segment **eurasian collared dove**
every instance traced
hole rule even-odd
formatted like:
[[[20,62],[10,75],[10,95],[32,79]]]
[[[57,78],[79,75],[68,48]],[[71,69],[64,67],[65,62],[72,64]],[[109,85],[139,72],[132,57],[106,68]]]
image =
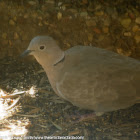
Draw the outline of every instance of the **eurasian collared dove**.
[[[58,46],[54,39],[48,36],[37,36],[31,40],[30,44],[26,51],[21,55],[23,56],[29,54],[34,56],[39,63],[44,69],[48,77],[52,87],[56,94],[66,100],[70,102],[74,105],[78,107],[95,111],[96,115],[100,115],[106,112],[122,109],[129,107],[137,103],[140,103],[140,61],[124,56],[118,54],[104,49],[94,47],[86,46],[75,46],[63,52]]]

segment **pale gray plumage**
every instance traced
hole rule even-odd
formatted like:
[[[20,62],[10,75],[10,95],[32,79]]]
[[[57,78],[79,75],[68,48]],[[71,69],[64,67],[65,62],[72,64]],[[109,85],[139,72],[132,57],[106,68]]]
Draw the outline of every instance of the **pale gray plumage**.
[[[76,46],[65,51],[63,51],[59,48],[57,44],[51,37],[47,36],[37,36],[31,41],[27,50],[23,55],[27,54],[27,52],[34,56],[36,59],[44,69],[48,77],[52,87],[56,94],[66,100],[70,102],[74,105],[83,108],[93,110],[95,111],[97,115],[104,114],[102,113],[126,108],[140,102],[140,61],[124,56],[122,56],[116,53],[99,48],[87,46]]]

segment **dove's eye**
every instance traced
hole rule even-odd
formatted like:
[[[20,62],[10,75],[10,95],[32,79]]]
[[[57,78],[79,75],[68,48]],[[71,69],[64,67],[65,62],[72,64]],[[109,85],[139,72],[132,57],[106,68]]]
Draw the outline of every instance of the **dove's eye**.
[[[41,46],[39,47],[40,49],[41,50],[45,49],[45,46]]]

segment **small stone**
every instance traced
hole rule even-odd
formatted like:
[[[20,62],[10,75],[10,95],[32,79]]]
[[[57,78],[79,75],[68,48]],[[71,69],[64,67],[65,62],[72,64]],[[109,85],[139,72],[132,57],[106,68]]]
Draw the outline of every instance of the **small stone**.
[[[68,19],[72,19],[73,17],[72,16],[68,16]]]
[[[18,25],[16,28],[16,32],[21,32],[21,29]]]
[[[57,1],[51,0],[46,0],[44,1],[46,4],[50,4],[54,5],[56,2]]]
[[[99,11],[95,12],[95,15],[98,16],[103,16],[104,14],[104,12],[102,11]]]
[[[23,42],[24,40],[28,40],[28,38],[27,34],[22,34],[22,38]]]
[[[88,46],[89,43],[86,41],[83,42],[84,46]]]
[[[88,39],[91,43],[93,39],[93,34],[89,33],[88,35]]]
[[[3,33],[2,36],[3,39],[6,39],[7,37],[7,33]]]
[[[66,6],[64,5],[60,8],[64,11],[66,10]]]
[[[15,40],[19,39],[19,36],[17,32],[14,33],[14,38]]]
[[[110,26],[110,20],[111,19],[108,18],[104,19],[103,23],[104,21],[104,26]]]
[[[36,5],[37,4],[36,1],[28,1],[28,4],[32,6]]]
[[[126,18],[121,20],[121,24],[124,28],[128,28],[131,22],[131,19],[130,18]]]
[[[40,22],[39,21],[38,26],[42,26],[44,25]]]
[[[140,43],[140,35],[136,35],[134,38],[136,42],[136,43]]]
[[[20,12],[18,15],[18,16],[23,17],[23,13]]]
[[[48,26],[49,24],[49,22],[45,20],[43,23],[45,23],[43,24]]]
[[[62,14],[63,13],[59,12],[57,14],[57,19],[60,20],[62,19]]]
[[[40,16],[36,17],[40,20],[44,19]]]
[[[12,41],[10,39],[8,42],[11,47],[12,45]]]
[[[68,46],[66,47],[69,48],[72,46],[66,41],[64,41],[64,45]]]
[[[119,132],[119,133],[116,135],[120,137],[121,136],[123,135]],[[117,138],[115,139],[117,140]],[[114,138],[113,137],[113,139],[114,139]]]
[[[95,26],[96,26],[96,24],[95,20],[88,20],[87,19],[86,24],[88,27]]]
[[[140,29],[138,25],[135,25],[132,27],[132,31],[135,32],[139,31]]]
[[[82,0],[83,5],[84,4],[88,4],[88,0]]]
[[[8,40],[2,40],[2,45],[8,45]]]
[[[14,15],[13,20],[16,21],[17,19],[16,15],[15,17]]]
[[[93,28],[93,30],[95,33],[100,34],[101,32],[102,31],[98,28]]]
[[[73,14],[77,14],[78,13],[76,9],[67,9],[67,11]]]
[[[129,37],[131,36],[131,32],[124,32],[124,36]]]
[[[23,17],[26,19],[29,17],[28,13],[27,15],[26,13]]]
[[[105,37],[104,35],[100,35],[98,39],[99,42],[103,41]]]
[[[96,4],[94,11],[99,11],[102,7],[100,4]]]
[[[107,27],[103,27],[103,29],[102,29],[104,33],[108,33],[109,32],[109,28]]]
[[[121,48],[117,48],[117,53],[125,56],[129,56],[133,53],[130,51],[131,50],[125,51]]]
[[[11,19],[9,22],[10,25],[15,25],[15,22]]]
[[[137,24],[140,24],[140,17],[137,17],[135,21]]]
[[[58,6],[61,6],[63,3],[64,2],[58,2]]]
[[[129,17],[133,20],[135,19],[135,14],[134,14],[130,12],[129,14],[128,12]]]
[[[34,12],[35,13],[33,13],[30,15],[34,18],[37,18],[38,16],[38,14]]]
[[[106,13],[112,17],[114,19],[118,19],[118,13],[115,7],[112,6],[110,7],[107,6],[106,9]]]
[[[86,12],[81,12],[80,15],[82,17],[87,17],[88,15],[88,13]]]

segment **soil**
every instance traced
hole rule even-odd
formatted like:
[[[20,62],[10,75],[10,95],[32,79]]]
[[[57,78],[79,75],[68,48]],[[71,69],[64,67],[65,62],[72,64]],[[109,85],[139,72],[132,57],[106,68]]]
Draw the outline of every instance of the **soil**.
[[[35,140],[36,136],[46,138],[42,136],[78,136],[84,136],[84,140],[136,140],[140,139],[140,103],[126,109],[110,112],[98,117],[95,116],[89,119],[83,121],[79,119],[79,117],[86,114],[93,113],[92,111],[84,110],[74,106],[55,95],[51,87],[44,71],[40,65],[35,61],[33,57],[29,57],[24,59],[20,59],[19,56],[27,47],[32,38],[38,35],[48,35],[53,37],[58,43],[61,48],[65,50],[75,45],[87,45],[99,47],[114,51],[122,55],[128,56],[140,60],[140,0],[116,0],[115,1],[103,0],[52,0],[1,0],[0,3],[0,70],[0,96],[4,96],[0,100],[0,139],[4,140],[9,138],[3,137],[5,136],[14,137],[12,136],[21,137],[18,139],[23,139],[27,136],[34,136],[31,138]]]

